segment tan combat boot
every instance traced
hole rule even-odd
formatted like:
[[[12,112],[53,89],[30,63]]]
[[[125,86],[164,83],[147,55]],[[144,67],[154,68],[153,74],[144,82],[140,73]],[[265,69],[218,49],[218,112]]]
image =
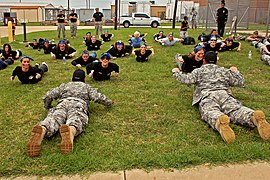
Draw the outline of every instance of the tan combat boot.
[[[35,157],[39,155],[40,151],[40,146],[46,132],[47,131],[45,127],[40,125],[37,125],[33,127],[31,137],[28,143],[27,148],[27,154],[31,157]]]
[[[251,119],[255,125],[256,125],[260,136],[261,136],[261,138],[265,140],[269,140],[270,138],[270,125],[266,120],[266,119],[265,115],[263,111],[258,110],[256,111],[255,111],[251,117]]]
[[[66,124],[65,124],[60,127],[60,134],[62,138],[61,145],[61,152],[62,154],[66,154],[72,152],[73,150],[73,140],[76,133],[76,128],[74,126],[70,126]]]
[[[218,131],[220,134],[223,140],[228,143],[233,143],[235,139],[235,135],[233,130],[231,129],[229,125],[230,121],[229,117],[226,115],[221,115],[217,120],[215,126]]]

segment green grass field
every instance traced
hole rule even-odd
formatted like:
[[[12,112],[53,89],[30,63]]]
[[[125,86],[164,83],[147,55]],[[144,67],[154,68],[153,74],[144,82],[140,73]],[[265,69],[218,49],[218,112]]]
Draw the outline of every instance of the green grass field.
[[[134,56],[114,60],[120,67],[120,75],[118,79],[113,78],[109,81],[99,82],[87,78],[86,82],[97,88],[115,102],[114,106],[110,109],[98,104],[91,104],[89,125],[81,135],[75,139],[74,152],[69,155],[61,155],[59,146],[61,140],[59,134],[50,139],[45,139],[42,144],[40,157],[31,158],[26,155],[26,146],[33,126],[46,117],[47,112],[43,107],[42,97],[50,89],[70,81],[73,72],[76,68],[70,64],[70,59],[66,65],[58,60],[52,60],[49,55],[45,55],[41,52],[26,48],[24,44],[18,43],[24,39],[22,35],[16,36],[17,41],[11,43],[13,49],[21,49],[23,53],[34,58],[33,66],[36,62],[46,61],[49,66],[49,71],[38,84],[30,85],[22,85],[17,78],[12,82],[10,77],[14,68],[19,65],[19,61],[5,69],[0,71],[0,88],[1,96],[0,105],[1,109],[0,114],[0,176],[40,175],[84,174],[89,172],[126,170],[135,168],[151,170],[155,168],[160,169],[183,168],[208,163],[214,165],[228,163],[239,163],[249,161],[270,160],[270,142],[264,142],[259,136],[256,129],[251,129],[235,125],[231,125],[236,135],[236,141],[230,145],[224,143],[218,133],[209,128],[207,124],[201,120],[197,107],[191,107],[193,89],[176,81],[172,76],[171,69],[175,67],[174,58],[176,53],[185,54],[193,50],[192,46],[184,46],[180,43],[170,47],[163,47],[153,41],[152,35],[160,29],[140,28],[141,32],[148,33],[147,40],[149,45],[153,46],[155,50],[155,56],[147,63],[136,63]],[[236,65],[245,77],[245,88],[232,88],[235,97],[248,107],[265,111],[268,119],[270,120],[270,83],[269,79],[270,75],[269,67],[261,61],[257,50],[246,42],[242,42],[242,52],[226,52],[220,53],[220,60],[218,64],[227,68]],[[111,44],[117,40],[127,41],[129,34],[133,34],[135,28],[123,29],[117,31],[109,30],[115,34],[114,41],[104,44],[98,55],[108,50]],[[88,30],[79,30],[76,39],[70,39],[71,45],[78,51],[77,58],[86,47],[82,44],[82,38]],[[57,31],[43,31],[45,32],[30,33],[26,36],[29,41],[34,38],[44,37],[51,39],[57,36]],[[178,37],[179,29],[164,29],[166,34],[173,31]],[[196,38],[201,32],[189,30],[189,35]],[[247,58],[249,49],[253,54],[251,60]],[[7,38],[3,38],[2,43],[7,42]],[[70,36],[67,30],[68,39]]]

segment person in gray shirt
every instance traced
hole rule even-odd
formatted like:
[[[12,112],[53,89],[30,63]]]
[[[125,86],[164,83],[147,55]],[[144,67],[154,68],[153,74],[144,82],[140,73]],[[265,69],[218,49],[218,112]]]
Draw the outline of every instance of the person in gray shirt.
[[[61,153],[65,154],[73,151],[73,141],[74,137],[82,133],[83,129],[87,126],[88,122],[89,111],[90,101],[102,104],[107,107],[111,107],[114,102],[101,93],[99,93],[97,89],[92,87],[84,82],[85,80],[85,73],[82,69],[77,69],[73,74],[72,82],[62,84],[58,87],[49,90],[43,98],[44,102],[44,107],[49,111],[47,116],[44,120],[40,121],[37,125],[33,127],[32,132],[27,148],[27,153],[30,157],[34,157],[39,155],[40,151],[40,146],[42,141],[44,137],[51,137],[59,131],[62,139],[61,144]],[[54,108],[51,104],[54,99],[59,99],[57,104]]]
[[[160,39],[156,40],[162,44],[160,45],[167,46],[172,46],[177,42],[181,42],[181,40],[177,38],[174,38],[174,37],[173,33],[169,33],[171,34],[168,34],[167,38]]]
[[[200,113],[203,120],[207,122],[213,129],[218,131],[225,142],[230,143],[234,142],[235,138],[234,132],[229,125],[230,121],[234,123],[253,128],[257,127],[259,134],[263,140],[270,140],[270,124],[266,120],[264,112],[259,110],[255,111],[243,105],[231,95],[229,87],[234,86],[238,86],[240,87],[244,85],[244,79],[243,77],[236,67],[231,67],[230,69],[226,69],[217,65],[217,58],[216,53],[210,51],[205,54],[204,66],[203,64],[200,68],[194,69],[191,73],[185,74],[180,72],[178,68],[172,69],[173,75],[176,80],[188,85],[194,84],[195,88],[194,92],[192,105],[197,105],[198,103]]]

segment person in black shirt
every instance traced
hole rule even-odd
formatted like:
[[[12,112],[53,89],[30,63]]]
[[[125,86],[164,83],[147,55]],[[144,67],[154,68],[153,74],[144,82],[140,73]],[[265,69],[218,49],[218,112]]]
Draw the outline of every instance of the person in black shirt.
[[[39,49],[42,44],[39,43],[37,39],[33,39],[31,43],[28,43],[28,45],[26,45],[26,47],[35,49]]]
[[[69,15],[70,23],[71,38],[75,38],[76,37],[77,27],[77,22],[78,16],[76,12],[75,14],[75,9],[72,9],[72,13]]]
[[[75,55],[76,51],[76,50],[66,44],[66,42],[65,42],[61,40],[62,41],[59,41],[58,45],[52,50],[51,54],[52,58],[59,59],[63,59],[64,56],[66,59],[70,59],[71,58]]]
[[[221,2],[221,9],[220,7],[217,11],[216,17],[217,16],[218,33],[221,37],[223,37],[225,26],[227,22],[228,14],[228,10],[229,9],[225,8],[225,1],[223,0]]]
[[[188,21],[187,23],[188,17],[186,16],[184,16],[184,19],[181,24],[180,33],[180,37],[184,39],[186,37],[188,37],[188,33],[187,29],[189,28]]]
[[[84,39],[83,44],[87,46],[90,44],[91,39],[92,35],[91,37],[91,32],[87,32],[84,38],[82,39]]]
[[[157,40],[162,39],[167,37],[165,36],[163,31],[158,31],[160,32],[154,35],[154,39],[156,42],[160,42]]]
[[[123,57],[127,55],[130,55],[132,52],[132,46],[128,45],[123,45],[125,44],[121,41],[117,41],[114,45],[112,45],[110,49],[106,52],[112,55],[114,59],[116,58]]]
[[[16,76],[17,76],[20,81],[24,84],[34,84],[38,82],[42,79],[43,74],[48,71],[48,66],[44,61],[41,66],[36,65],[38,66],[32,67],[30,64],[30,60],[34,61],[33,60],[31,57],[27,56],[23,56],[20,60],[21,64],[21,66],[17,66],[13,71],[11,78],[12,82],[14,80]]]
[[[212,51],[216,53],[217,55],[219,50],[220,52],[221,50],[225,45],[225,43],[221,42],[217,43],[217,38],[214,36],[212,36],[209,42],[210,43],[205,43],[204,46],[205,52]]]
[[[82,55],[76,59],[71,62],[72,65],[77,67],[80,68],[83,66],[87,66],[86,65],[95,61],[97,61],[100,59],[96,58],[96,54],[94,51],[90,56],[89,53],[87,50],[84,50],[82,53]]]
[[[227,38],[225,41],[226,43],[224,47],[223,46],[221,50],[223,51],[227,51],[232,50],[236,48],[237,48],[237,51],[240,51],[241,49],[241,43],[239,42],[234,42],[232,38]]]
[[[46,38],[43,42],[43,45],[39,46],[41,47],[39,48],[44,50],[44,54],[50,54],[56,46],[56,44],[50,44],[48,40]]]
[[[103,42],[107,42],[111,41],[114,36],[114,34],[110,34],[109,35],[108,30],[105,30],[103,34],[101,34],[101,39],[102,37]]]
[[[198,68],[202,66],[203,65],[204,53],[204,48],[202,46],[198,46],[194,48],[193,52],[192,52],[188,55],[184,55],[176,54],[175,59],[176,62],[180,70],[186,73],[190,73],[196,68]]]
[[[136,61],[139,62],[147,62],[149,59],[151,54],[151,56],[154,56],[154,50],[153,48],[149,49],[145,49],[148,47],[144,44],[142,45],[141,46],[139,50],[133,50],[133,51],[132,55],[133,53],[136,57]]]
[[[60,38],[60,33],[62,29],[63,38],[65,38],[66,34],[65,36],[65,15],[64,15],[62,10],[60,10],[58,16],[57,14],[57,19],[58,29],[57,27],[58,35],[59,40]]]
[[[92,36],[91,39],[91,41],[86,44],[87,48],[87,50],[91,51],[95,50],[95,51],[100,49],[100,47],[102,44],[103,43],[99,40],[97,40],[96,36]]]
[[[3,67],[7,67],[7,65],[10,65],[14,63],[14,60],[19,58],[19,56],[16,51],[12,50],[11,46],[9,45],[11,44],[4,44],[3,46],[3,50],[1,54],[0,53],[1,57],[0,56],[2,63],[0,63],[5,65],[3,65],[2,69],[4,69]]]
[[[94,9],[97,11],[93,14],[94,22],[95,26],[96,36],[98,36],[98,32],[99,30],[101,34],[102,32],[102,26],[104,19],[103,13],[99,12],[99,8]]]
[[[93,79],[98,81],[109,80],[113,71],[115,72],[115,77],[119,77],[119,67],[117,64],[113,63],[110,62],[111,56],[109,53],[103,53],[100,58],[100,62],[94,62],[90,64],[87,65],[86,68],[87,73],[90,78],[94,78]]]

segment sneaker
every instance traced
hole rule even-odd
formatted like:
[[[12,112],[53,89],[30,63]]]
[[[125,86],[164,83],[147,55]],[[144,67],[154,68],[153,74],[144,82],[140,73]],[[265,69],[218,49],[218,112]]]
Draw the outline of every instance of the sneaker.
[[[221,115],[216,122],[216,125],[215,126],[218,131],[220,134],[223,140],[229,144],[234,142],[235,138],[235,136],[234,132],[230,127],[229,125],[230,121],[229,117],[226,115]]]
[[[36,63],[35,66],[37,68],[39,68],[40,64],[38,63]]]
[[[48,69],[48,64],[46,62],[42,62],[43,65],[47,66]]]
[[[251,118],[253,122],[257,127],[260,137],[265,140],[269,140],[270,138],[270,125],[266,120],[266,119],[265,115],[263,111],[258,110],[254,112],[252,118]]]

